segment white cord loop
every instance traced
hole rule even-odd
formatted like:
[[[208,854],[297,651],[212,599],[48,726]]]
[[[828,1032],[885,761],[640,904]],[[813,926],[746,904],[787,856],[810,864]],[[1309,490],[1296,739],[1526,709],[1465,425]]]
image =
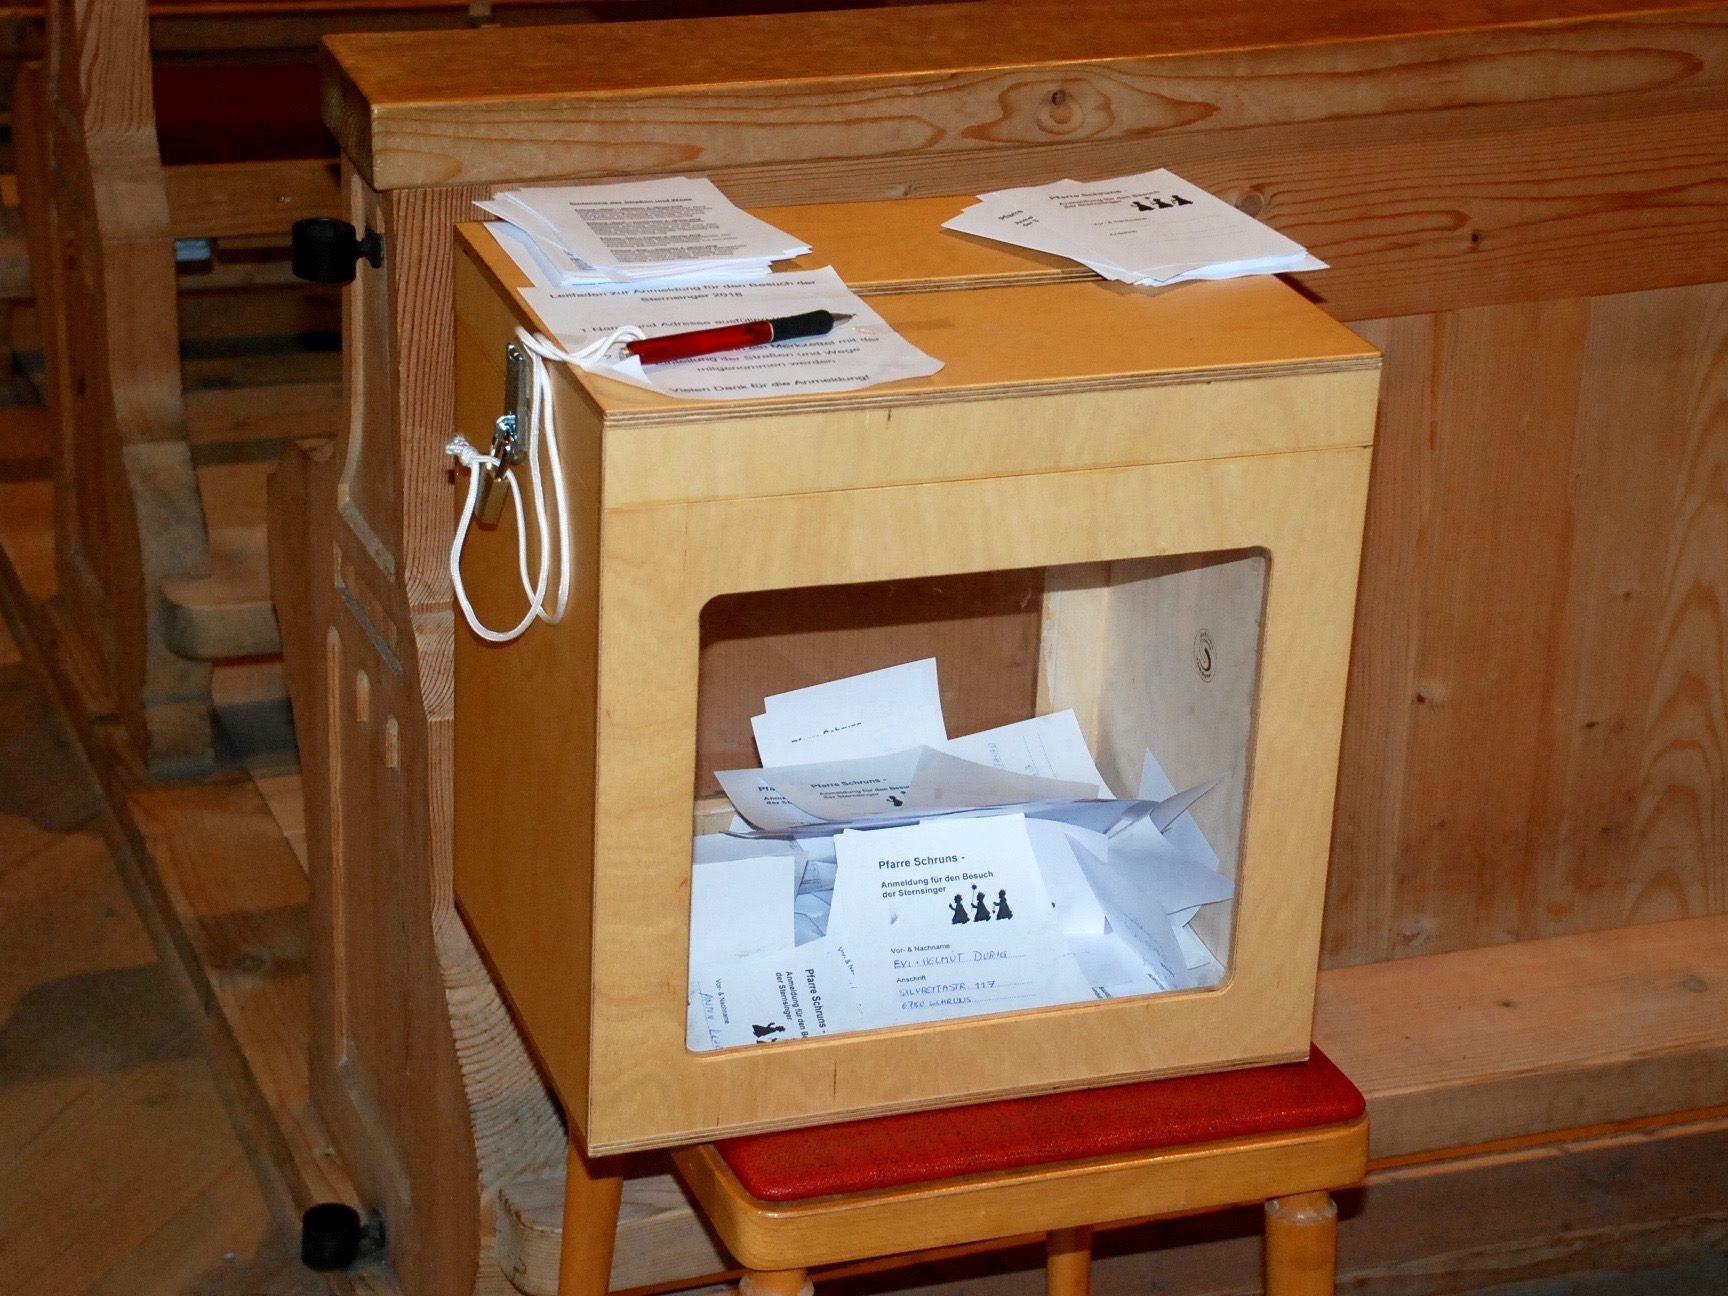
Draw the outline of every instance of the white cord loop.
[[[516,337],[530,358],[531,382],[528,423],[523,458],[527,462],[538,551],[535,575],[529,574],[529,537],[522,488],[512,465],[502,463],[497,455],[483,453],[459,434],[444,448],[469,475],[468,492],[450,552],[450,571],[455,597],[473,631],[488,642],[505,643],[520,637],[536,619],[555,625],[565,615],[571,583],[570,521],[557,434],[548,361],[588,366],[601,361],[620,343],[644,338],[641,328],[626,325],[569,353],[547,340],[518,327]],[[529,606],[519,622],[508,630],[495,630],[482,623],[466,591],[461,568],[464,546],[476,512],[483,473],[497,468],[509,489],[516,520],[519,578]],[[556,525],[556,555],[549,549],[547,507],[542,468],[542,440],[545,447],[545,475],[551,479]],[[557,570],[557,595],[548,608],[547,591],[554,565]]]
[[[456,458],[460,467],[472,473],[479,467],[497,467],[500,461],[494,456],[481,452],[458,433],[445,447],[447,452]]]

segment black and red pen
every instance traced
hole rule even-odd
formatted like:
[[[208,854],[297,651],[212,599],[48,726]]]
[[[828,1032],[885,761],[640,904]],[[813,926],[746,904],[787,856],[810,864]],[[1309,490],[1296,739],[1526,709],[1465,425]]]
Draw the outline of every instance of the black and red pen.
[[[825,310],[816,310],[790,316],[695,330],[626,343],[624,350],[645,365],[660,363],[800,338],[823,336],[854,317]]]

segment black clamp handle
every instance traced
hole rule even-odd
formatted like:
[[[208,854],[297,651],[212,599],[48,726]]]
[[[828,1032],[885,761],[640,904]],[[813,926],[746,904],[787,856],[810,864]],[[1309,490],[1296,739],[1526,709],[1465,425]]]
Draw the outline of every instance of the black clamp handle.
[[[383,239],[379,233],[369,228],[360,237],[351,223],[330,217],[300,219],[293,224],[291,236],[291,266],[295,276],[309,282],[340,285],[354,282],[358,260],[364,259],[376,269],[383,263]]]

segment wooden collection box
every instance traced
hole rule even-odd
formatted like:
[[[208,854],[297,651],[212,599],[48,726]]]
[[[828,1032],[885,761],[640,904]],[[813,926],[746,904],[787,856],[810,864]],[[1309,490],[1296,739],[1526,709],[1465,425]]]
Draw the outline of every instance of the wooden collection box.
[[[1087,280],[981,287],[941,274],[945,251],[970,242],[932,227],[903,253],[924,268],[929,289],[870,298],[887,321],[947,366],[935,376],[844,394],[723,403],[679,401],[561,367],[553,380],[574,533],[574,585],[568,616],[501,647],[457,624],[455,896],[575,1127],[595,1156],[918,1107],[1298,1058],[1307,1052],[1379,365],[1372,349],[1276,280],[1261,278],[1148,292]],[[691,1052],[685,1034],[692,832],[725,825],[712,771],[756,764],[748,723],[769,693],[933,654],[954,735],[1071,706],[1112,789],[1132,795],[1145,749],[1155,749],[1175,783],[1222,777],[1194,813],[1236,886],[1236,900],[1195,924],[1225,972],[1216,986],[752,1047]],[[521,281],[483,229],[464,227],[457,262],[458,426],[479,442],[501,410],[505,347],[517,326],[542,327],[509,285]],[[501,526],[471,533],[464,569],[477,608],[494,625],[521,615],[515,540],[508,512]],[[880,252],[883,203],[857,219]],[[846,247],[818,246],[846,274]]]

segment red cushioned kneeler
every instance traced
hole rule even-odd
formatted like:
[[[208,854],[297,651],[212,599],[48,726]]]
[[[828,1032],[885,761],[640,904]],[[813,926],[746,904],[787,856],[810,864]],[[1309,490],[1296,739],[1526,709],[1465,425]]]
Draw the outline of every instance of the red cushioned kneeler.
[[[1339,1124],[1360,1118],[1366,1106],[1356,1086],[1316,1047],[1307,1062],[1150,1081],[1114,1087],[995,1102],[725,1140],[715,1145],[743,1188],[760,1201],[789,1201],[897,1187],[989,1172]]]

